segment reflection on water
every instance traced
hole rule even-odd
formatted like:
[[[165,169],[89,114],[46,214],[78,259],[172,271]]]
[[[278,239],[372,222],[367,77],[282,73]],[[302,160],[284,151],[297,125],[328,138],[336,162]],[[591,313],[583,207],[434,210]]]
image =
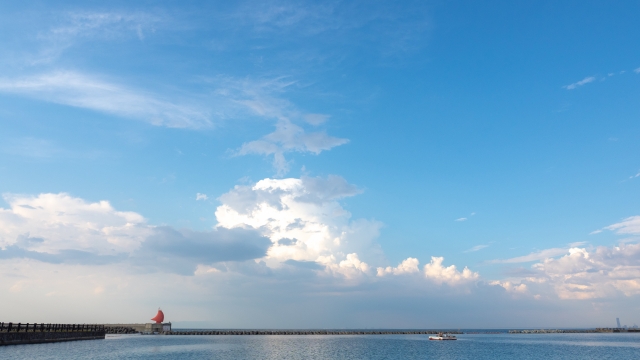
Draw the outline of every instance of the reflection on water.
[[[640,334],[482,334],[472,335],[459,335],[458,341],[441,342],[429,341],[427,335],[395,335],[291,336],[161,336],[121,335],[110,336],[105,340],[81,341],[62,343],[0,347],[0,359],[146,359],[152,357],[156,359],[426,359],[621,359],[637,358],[640,346]]]

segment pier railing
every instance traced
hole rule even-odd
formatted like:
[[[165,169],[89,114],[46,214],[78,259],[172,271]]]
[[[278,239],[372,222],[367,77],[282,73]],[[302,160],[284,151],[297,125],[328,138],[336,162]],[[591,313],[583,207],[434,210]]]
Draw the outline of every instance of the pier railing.
[[[96,324],[66,324],[24,323],[16,323],[8,322],[10,323],[0,322],[0,333],[19,332],[88,332],[105,331],[104,325]]]

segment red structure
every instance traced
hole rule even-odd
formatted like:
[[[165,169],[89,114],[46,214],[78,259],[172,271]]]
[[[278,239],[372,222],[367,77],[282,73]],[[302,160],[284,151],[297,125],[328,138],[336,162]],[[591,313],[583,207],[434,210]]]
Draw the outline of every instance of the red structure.
[[[154,322],[156,323],[162,323],[164,319],[164,315],[162,311],[163,310],[158,309],[158,311],[155,317],[150,320],[156,321]]]

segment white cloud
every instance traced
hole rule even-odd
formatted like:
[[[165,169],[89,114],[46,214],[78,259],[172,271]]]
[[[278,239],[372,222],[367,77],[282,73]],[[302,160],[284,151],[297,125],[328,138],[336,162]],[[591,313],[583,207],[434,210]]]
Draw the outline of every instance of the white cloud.
[[[558,259],[547,259],[540,263],[534,265],[534,269],[540,271],[551,284],[560,298],[565,299],[588,299],[615,296],[616,291],[628,296],[640,294],[640,244],[622,244],[613,248],[600,247],[590,253],[585,248],[571,248],[568,254]]]
[[[336,175],[325,178],[264,179],[250,186],[238,186],[220,197],[222,204],[216,209],[217,227],[211,232],[197,232],[149,225],[139,213],[115,210],[108,201],[90,202],[64,193],[33,196],[5,195],[9,208],[0,210],[0,259],[32,259],[47,263],[96,265],[120,263],[153,271],[203,275],[219,273],[211,269],[246,272],[255,275],[290,265],[303,271],[315,271],[318,276],[329,275],[351,280],[371,282],[379,275],[420,274],[418,258],[408,258],[396,267],[371,267],[370,263],[378,264],[386,262],[377,240],[381,224],[373,220],[355,219],[338,203],[341,199],[358,194],[362,191]],[[466,268],[460,273],[455,266],[442,267],[443,258],[434,258],[424,269],[425,277],[435,283],[457,284],[479,276]],[[253,267],[234,263],[260,258],[263,265]]]
[[[454,221],[461,222],[469,220],[465,217],[461,217],[463,218],[459,218]]]
[[[521,256],[508,259],[499,259],[488,261],[491,263],[521,263],[534,261],[541,260],[561,255],[566,253],[568,249],[566,248],[553,248],[549,249],[546,249],[528,254],[528,255]]]
[[[509,281],[492,281],[488,283],[491,285],[495,285],[503,287],[507,292],[512,293],[525,293],[529,290],[528,289],[527,285],[523,283],[517,284],[513,283]]]
[[[469,249],[464,251],[466,253],[471,252],[475,252],[481,250],[490,246],[491,245],[486,244],[482,244],[480,245],[476,245]]]
[[[640,67],[635,69],[634,68],[634,72],[637,74],[640,74]]]
[[[0,208],[0,259],[28,259],[57,264],[103,265],[113,263],[122,263],[152,271],[174,272],[187,275],[192,274],[199,264],[208,264],[227,261],[244,261],[263,257],[271,245],[270,241],[251,229],[229,229],[221,228],[206,232],[198,232],[148,225],[142,216],[134,212],[117,211],[106,201],[90,202],[61,193],[33,196],[5,195],[4,199],[11,205],[6,209]]]
[[[275,131],[257,140],[246,142],[238,150],[234,151],[234,155],[242,155],[255,154],[273,156],[273,165],[280,176],[289,171],[289,163],[285,157],[285,153],[296,152],[311,153],[317,155],[334,147],[348,143],[348,139],[339,138],[328,135],[325,131],[308,131],[301,125],[305,123],[318,127],[328,119],[329,115],[313,113],[307,113],[299,109],[291,102],[282,98],[282,94],[296,86],[298,82],[285,77],[280,77],[271,79],[245,79],[221,78],[210,80],[218,86],[217,96],[222,97],[241,107],[251,114],[268,120],[275,121]]]
[[[379,267],[377,269],[377,276],[382,276],[390,274],[396,275],[405,274],[411,274],[419,272],[419,263],[418,259],[410,257],[401,262],[397,267],[385,267],[387,268]]]
[[[51,37],[86,37],[98,35],[102,37],[113,37],[119,35],[123,30],[137,35],[139,29],[147,26],[152,27],[154,23],[162,21],[157,15],[153,15],[146,13],[103,12],[84,12],[68,12],[62,17],[63,21],[60,25],[54,27],[48,32],[41,35],[44,39],[51,39]]]
[[[55,252],[68,249],[80,250],[102,255],[112,255],[121,252],[130,252],[138,248],[143,241],[151,232],[142,216],[134,212],[117,211],[107,201],[87,202],[64,193],[58,194],[41,194],[37,196],[4,195],[5,200],[11,207],[7,209],[0,208],[0,243],[3,248],[20,242],[21,247],[27,250],[43,252]]]
[[[352,196],[361,192],[356,187],[347,183],[342,177],[330,176],[326,178],[312,178],[264,179],[251,186],[239,186],[218,198],[223,204],[216,209],[217,226],[229,228],[244,227],[248,226],[259,230],[274,242],[267,256],[271,265],[290,259],[298,261],[314,261],[325,264],[345,259],[347,254],[365,255],[373,259],[381,257],[381,252],[374,240],[378,235],[380,223],[363,219],[351,220],[351,215],[337,202],[342,198]]]
[[[321,114],[305,114],[307,115],[303,115],[304,120],[308,123],[315,126],[321,125],[329,119],[329,115]]]
[[[270,155],[274,155],[274,166],[277,170],[279,175],[282,175],[289,170],[289,165],[284,156],[285,153],[294,151],[301,152],[309,152],[317,155],[323,151],[327,150],[340,145],[346,144],[349,140],[333,137],[328,135],[324,132],[316,132],[308,133],[301,127],[292,123],[288,119],[278,121],[275,131],[263,137],[262,139],[243,144],[236,154],[240,155],[255,154]]]
[[[180,104],[165,100],[155,95],[132,89],[103,80],[97,77],[70,71],[57,71],[50,73],[14,79],[0,78],[0,92],[18,94],[54,103],[94,110],[128,118],[140,119],[154,125],[181,128],[199,128],[211,126],[209,112],[194,105]]]
[[[504,287],[507,291],[524,293],[528,290],[536,288],[536,292],[545,292],[556,296],[561,299],[581,299],[614,298],[621,295],[627,297],[640,295],[640,244],[622,244],[612,247],[599,247],[591,251],[584,248],[573,247],[565,251],[564,256],[557,258],[547,258],[537,263],[532,266],[533,271],[526,273],[520,280],[494,281],[490,284]]]
[[[480,276],[466,268],[460,271],[454,266],[443,266],[443,258],[435,258],[420,272],[418,258],[407,258],[395,267],[373,267],[385,262],[376,240],[381,225],[373,220],[355,219],[339,204],[340,199],[360,193],[359,189],[335,175],[326,178],[266,179],[248,186],[238,186],[222,196],[217,214],[219,225],[212,231],[197,232],[149,225],[140,214],[115,210],[107,201],[91,202],[64,194],[43,194],[35,196],[5,196],[10,206],[0,210],[0,284],[0,295],[11,308],[21,303],[38,304],[31,316],[47,321],[47,316],[64,313],[69,320],[77,316],[97,322],[116,321],[123,313],[111,314],[109,319],[98,319],[99,315],[76,311],[75,304],[92,300],[92,311],[108,304],[117,308],[131,302],[138,312],[149,306],[148,292],[150,288],[172,305],[167,314],[173,319],[203,318],[201,309],[211,309],[211,300],[226,310],[222,313],[206,313],[207,320],[233,312],[228,324],[238,324],[238,319],[245,317],[247,322],[236,326],[256,327],[255,316],[244,316],[258,305],[264,326],[275,321],[266,315],[275,306],[303,315],[293,307],[282,304],[303,304],[306,309],[331,305],[335,309],[353,306],[357,310],[366,298],[377,309],[389,309],[389,299],[421,298],[420,303],[448,298],[462,289],[470,296],[481,283],[471,286]],[[110,257],[109,261],[95,262],[97,256],[107,257],[113,245],[109,240],[117,230],[120,257]],[[99,254],[85,261],[64,261],[70,250]],[[333,321],[325,326],[336,326],[335,319],[342,318],[331,311],[319,317]],[[389,276],[374,276],[382,270]],[[196,302],[181,302],[186,296]],[[249,304],[239,299],[257,299]]]
[[[431,262],[424,267],[424,274],[426,278],[438,284],[445,283],[452,285],[478,280],[480,276],[477,272],[473,272],[466,267],[461,271],[463,272],[458,271],[455,265],[451,265],[447,267],[442,266],[444,259],[443,257],[431,257]]]
[[[196,201],[203,200],[203,201],[208,200],[208,196],[205,194],[201,193],[197,193],[196,196]]]
[[[595,81],[596,78],[592,76],[588,76],[590,77],[585,77],[585,78],[577,82],[568,85],[562,87],[566,89],[569,90],[577,89],[576,88],[592,82]]]
[[[159,16],[147,13],[101,12],[85,12],[67,12],[58,17],[61,21],[47,31],[41,32],[38,36],[42,46],[38,54],[30,61],[33,65],[52,62],[61,56],[65,50],[73,46],[79,42],[93,40],[115,40],[135,36],[139,41],[143,41],[146,33],[154,33],[157,25],[164,20]]]
[[[273,164],[280,175],[288,172],[289,165],[283,154],[290,152],[309,152],[317,155],[322,152],[347,143],[347,139],[332,137],[322,131],[316,132],[308,132],[292,120],[298,119],[316,126],[320,125],[328,119],[328,115],[318,114],[306,114],[298,110],[291,102],[273,96],[296,83],[292,81],[286,82],[281,77],[272,81],[228,83],[230,88],[235,88],[237,103],[244,105],[256,115],[276,120],[276,130],[258,140],[245,143],[236,153],[238,155],[257,154],[274,156]]]
[[[351,220],[350,215],[338,202],[342,198],[355,195],[361,191],[338,176],[330,176],[326,178],[312,178],[264,179],[251,186],[239,186],[218,198],[223,204],[216,209],[217,226],[226,228],[249,227],[255,229],[271,239],[272,245],[264,259],[268,267],[275,269],[284,264],[316,269],[320,266],[324,267],[324,272],[349,279],[370,282],[385,275],[420,274],[418,258],[408,258],[396,267],[377,267],[374,275],[372,264],[386,262],[380,246],[376,242],[381,224],[377,222],[363,219]],[[479,274],[466,268],[459,272],[455,265],[443,267],[443,257],[434,257],[424,268],[423,274],[425,279],[434,284],[462,285],[479,278]]]
[[[320,257],[318,262],[325,262],[326,269],[329,273],[342,275],[348,279],[356,279],[369,274],[370,270],[370,266],[367,264],[361,261],[356,253],[350,253],[352,254],[347,254],[345,259],[336,264],[335,265],[333,257]]]
[[[627,218],[620,222],[606,227],[603,229],[614,231],[619,234],[636,235],[640,235],[640,216],[633,216]]]

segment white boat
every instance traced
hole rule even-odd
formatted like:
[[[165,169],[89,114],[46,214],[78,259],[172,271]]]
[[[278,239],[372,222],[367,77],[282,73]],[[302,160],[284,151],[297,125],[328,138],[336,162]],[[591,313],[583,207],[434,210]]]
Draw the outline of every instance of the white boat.
[[[437,336],[429,336],[429,340],[457,340],[456,336],[445,334],[441,332],[442,333],[438,333]]]

